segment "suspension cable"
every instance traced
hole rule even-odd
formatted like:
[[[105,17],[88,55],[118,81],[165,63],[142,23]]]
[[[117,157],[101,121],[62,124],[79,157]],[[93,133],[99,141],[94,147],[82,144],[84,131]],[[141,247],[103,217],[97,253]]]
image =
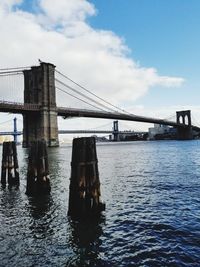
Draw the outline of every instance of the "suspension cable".
[[[162,119],[165,120],[175,119],[175,116],[177,116],[173,113],[170,114],[170,115]]]
[[[29,69],[33,66],[28,66],[26,67],[21,67],[7,68],[1,68],[0,71],[6,71],[13,70],[17,70],[22,69],[20,70]]]
[[[69,94],[71,93],[67,92],[64,90],[56,86],[56,90],[57,89],[65,93],[66,94],[71,96],[87,104],[100,110],[105,112],[106,111],[102,109],[89,103],[86,101],[78,97],[73,95],[74,94]]]
[[[192,117],[192,121],[194,121],[195,125],[196,123],[199,128],[200,124],[198,121],[197,119],[196,121],[196,119],[192,114],[191,119]]]
[[[120,108],[116,106],[104,99],[91,92],[87,89],[81,85],[77,83],[73,80],[59,71],[58,70],[54,70],[59,74],[73,83],[78,86],[85,91],[94,96],[100,100],[116,109],[122,111],[124,114],[124,112],[130,115],[131,114],[132,116],[132,114],[123,109]]]
[[[103,125],[93,128],[88,129],[90,130],[95,130],[101,128],[102,128],[109,125],[110,127],[110,123],[110,122]]]
[[[2,77],[7,76],[12,76],[23,75],[23,72],[21,72],[17,71],[19,72],[15,72],[11,73],[13,72],[9,73],[5,73],[7,72],[3,73],[4,72],[0,73],[1,78]]]
[[[74,88],[68,85],[57,79],[54,80],[66,87],[79,95],[80,95],[88,100],[93,102],[98,105],[103,107],[113,112],[117,112],[116,111],[110,108],[109,108],[103,104],[98,102],[98,101],[95,100],[85,95]],[[100,109],[104,111],[106,110]]]

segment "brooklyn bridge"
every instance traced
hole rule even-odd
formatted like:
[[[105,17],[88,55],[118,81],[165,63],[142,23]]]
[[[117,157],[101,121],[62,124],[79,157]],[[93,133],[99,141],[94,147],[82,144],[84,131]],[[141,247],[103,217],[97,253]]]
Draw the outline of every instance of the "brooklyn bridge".
[[[24,84],[23,89],[23,95],[24,101],[22,102],[15,101],[15,96],[13,95],[13,101],[8,101],[4,99],[0,99],[0,112],[12,113],[17,114],[22,114],[23,118],[23,146],[28,147],[32,141],[44,139],[50,147],[59,145],[59,134],[57,118],[59,116],[66,118],[80,117],[110,119],[131,121],[173,126],[177,128],[177,136],[179,140],[188,140],[193,138],[193,131],[200,131],[199,127],[192,124],[190,110],[176,111],[176,121],[150,117],[141,116],[127,112],[102,98],[77,83],[61,72],[57,70],[55,66],[50,63],[40,62],[39,66],[24,67],[1,69],[0,72],[0,79],[7,77],[14,77],[23,75]],[[90,106],[90,108],[79,108],[63,106],[58,106],[56,100],[56,95],[57,91],[61,91],[69,96],[77,99],[77,100]],[[66,83],[66,80],[78,85],[81,90],[79,91]],[[9,90],[9,85],[0,81],[1,88],[6,86],[6,90]]]

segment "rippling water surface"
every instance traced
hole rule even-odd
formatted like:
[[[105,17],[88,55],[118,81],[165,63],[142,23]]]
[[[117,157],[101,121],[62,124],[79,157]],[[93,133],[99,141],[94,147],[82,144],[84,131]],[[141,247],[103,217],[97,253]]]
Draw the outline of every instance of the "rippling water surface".
[[[71,146],[49,149],[52,191],[50,196],[36,198],[25,195],[26,184],[27,151],[19,147],[18,151],[20,167],[21,184],[19,189],[0,189],[0,266],[16,267],[31,267],[75,266],[153,266],[200,266],[200,141],[194,141],[178,142],[174,141],[163,141],[159,142],[139,142],[98,144],[97,148],[101,185],[102,197],[106,204],[106,210],[98,221],[90,221],[76,222],[67,217],[71,152]]]

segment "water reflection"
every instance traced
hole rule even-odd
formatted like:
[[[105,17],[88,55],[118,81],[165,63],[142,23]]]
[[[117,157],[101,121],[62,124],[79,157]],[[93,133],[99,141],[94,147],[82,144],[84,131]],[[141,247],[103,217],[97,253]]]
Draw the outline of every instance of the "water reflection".
[[[32,216],[34,219],[38,219],[44,217],[49,210],[50,212],[50,209],[52,205],[53,201],[51,195],[37,195],[39,196],[34,196],[28,197],[29,203],[30,212]]]
[[[200,248],[199,244],[200,236],[200,206],[199,195],[200,181],[199,177],[200,169],[200,142],[175,142],[143,142],[124,145],[107,145],[98,147],[99,167],[101,180],[102,196],[106,203],[106,226],[104,218],[97,221],[71,221],[67,216],[69,189],[70,163],[71,157],[71,148],[63,147],[49,151],[52,195],[28,197],[25,193],[27,169],[24,159],[25,151],[19,149],[20,176],[21,182],[19,190],[13,189],[0,189],[0,255],[1,259],[0,266],[53,267],[69,266],[73,267],[92,266],[104,267],[147,266],[199,266],[200,258]]]
[[[21,195],[18,185],[16,188],[16,186],[10,187],[8,185],[8,190],[6,187],[2,186],[0,196],[1,196],[0,201],[1,206],[2,208],[2,212],[9,213],[15,211],[15,207],[20,203]],[[6,209],[8,208],[9,210]]]
[[[34,237],[39,239],[40,238],[44,238],[52,234],[53,234],[53,227],[51,227],[51,222],[53,218],[51,208],[52,210],[53,201],[51,195],[37,195],[39,196],[34,196],[28,197],[29,206],[28,204],[30,214],[32,217],[31,223],[29,227]]]
[[[74,221],[69,219],[69,226],[70,224],[69,232],[70,230],[69,236],[69,240],[71,247],[74,252],[76,256],[72,260],[68,261],[66,266],[78,266],[82,267],[87,266],[102,266],[102,255],[101,246],[102,242],[101,237],[103,234],[102,226],[105,224],[105,218],[102,214],[100,218],[91,218],[83,219],[79,221]]]

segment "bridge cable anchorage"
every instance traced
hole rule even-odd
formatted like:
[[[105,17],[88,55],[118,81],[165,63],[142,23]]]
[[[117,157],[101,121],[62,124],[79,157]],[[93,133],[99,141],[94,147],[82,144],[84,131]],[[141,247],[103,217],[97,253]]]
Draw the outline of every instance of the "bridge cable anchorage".
[[[55,72],[59,74],[79,87],[90,94],[102,101],[108,105],[109,105],[118,110],[121,112],[126,113],[130,115],[135,115],[129,112],[114,105],[108,101],[91,92],[87,89],[70,78],[59,71],[58,70],[54,70],[57,71]],[[115,109],[114,111],[116,112]]]
[[[74,94],[71,94],[60,88],[56,86],[56,90],[57,89],[75,98],[89,105],[102,111],[106,111],[98,107],[93,105],[82,99],[73,95]]]
[[[85,95],[74,88],[68,85],[57,79],[54,80],[56,81],[69,89],[74,92],[89,100],[90,101],[94,102],[94,103],[107,109],[113,112],[117,112],[116,111],[112,109],[97,101]],[[101,109],[102,111],[106,111],[105,109]],[[63,91],[65,91],[64,89]]]

